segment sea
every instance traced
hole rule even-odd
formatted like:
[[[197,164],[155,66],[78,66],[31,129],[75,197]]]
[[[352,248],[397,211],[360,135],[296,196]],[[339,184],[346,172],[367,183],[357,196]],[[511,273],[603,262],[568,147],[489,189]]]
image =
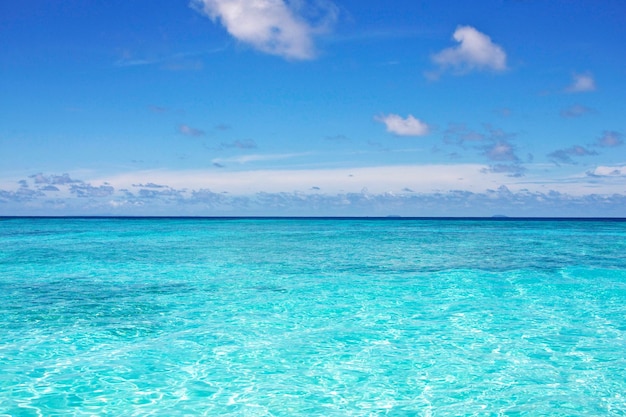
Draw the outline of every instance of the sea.
[[[308,218],[0,218],[0,416],[611,416],[626,416],[626,220],[614,219],[507,219]]]

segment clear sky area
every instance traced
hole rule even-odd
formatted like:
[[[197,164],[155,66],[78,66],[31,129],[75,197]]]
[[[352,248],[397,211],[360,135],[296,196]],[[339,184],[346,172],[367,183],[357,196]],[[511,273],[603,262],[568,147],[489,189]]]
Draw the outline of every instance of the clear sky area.
[[[626,2],[622,0],[422,0],[400,1],[344,0],[34,0],[0,2],[0,215],[369,216],[529,216],[626,217]]]

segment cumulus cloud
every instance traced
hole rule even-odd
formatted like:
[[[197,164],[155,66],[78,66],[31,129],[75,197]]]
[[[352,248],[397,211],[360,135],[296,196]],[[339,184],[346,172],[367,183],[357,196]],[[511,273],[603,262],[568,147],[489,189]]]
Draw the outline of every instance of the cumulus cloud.
[[[0,189],[0,203],[5,202],[14,202],[21,203],[33,201],[38,198],[45,196],[45,195],[42,191],[29,189],[28,187],[21,186],[20,188],[14,191]]]
[[[626,177],[626,165],[621,166],[599,166],[592,170],[587,172],[587,176],[598,177]]]
[[[399,136],[423,136],[429,134],[430,126],[411,115],[409,115],[405,118],[394,114],[388,114],[390,115],[375,117],[376,120],[385,124],[387,131]]]
[[[519,158],[516,154],[514,145],[509,142],[505,140],[499,140],[487,145],[483,147],[483,155],[484,155],[491,160],[496,161],[503,161],[518,162]]]
[[[61,175],[46,175],[40,173],[29,176],[34,182],[36,184],[62,185],[80,183],[83,181],[72,179],[69,174],[65,173]]]
[[[587,114],[593,113],[595,111],[593,109],[577,104],[560,111],[561,116],[565,118],[575,118],[580,117]]]
[[[596,87],[595,80],[591,74],[587,73],[588,74],[574,74],[572,84],[567,87],[565,91],[570,93],[587,92],[595,91]]]
[[[511,177],[522,177],[527,170],[522,164],[522,159],[518,156],[516,145],[510,140],[517,136],[513,133],[509,133],[499,128],[487,124],[483,125],[483,132],[469,129],[465,124],[450,124],[444,132],[444,143],[477,150],[493,164],[480,170],[484,173],[504,173]],[[460,157],[456,152],[450,155],[452,157]],[[533,159],[530,154],[528,160]]]
[[[45,186],[40,188],[39,190],[42,191],[52,191],[54,192],[59,191],[61,190],[57,187],[53,185],[47,185]]]
[[[81,183],[79,184],[72,184],[70,187],[70,192],[74,194],[78,197],[82,197],[83,198],[87,197],[91,198],[96,197],[104,197],[111,196],[115,190],[113,186],[107,185],[94,186],[90,184],[86,183]]]
[[[52,195],[30,188],[34,183],[34,177],[12,182],[13,190],[0,190],[0,210],[7,215],[69,214],[158,215],[372,215],[491,215],[498,212],[513,215],[548,215],[557,211],[562,215],[620,216],[626,203],[622,179],[626,176],[626,166],[600,166],[577,177],[514,179],[514,163],[503,162],[487,167],[483,165],[428,165],[367,167],[347,169],[279,170],[257,170],[228,172],[215,170],[193,171],[152,171],[135,172],[92,182],[83,181],[57,186],[62,190]]]
[[[304,9],[305,3],[298,1],[270,0],[192,0],[191,4],[195,9],[208,16],[214,21],[220,21],[229,34],[241,42],[250,45],[259,51],[289,59],[303,60],[315,58],[314,37],[327,30],[332,23],[336,20],[337,8],[330,3],[318,1],[314,3],[316,10],[308,12],[309,16],[316,15],[316,22],[307,21],[303,15],[307,13]]]
[[[122,196],[92,200],[86,203],[84,199],[66,200],[55,207],[50,206],[49,201],[43,201],[40,206],[36,206],[37,199],[22,200],[13,193],[0,192],[0,203],[4,202],[5,207],[37,207],[45,213],[65,213],[68,209],[84,215],[92,212],[131,215],[179,214],[200,215],[344,215],[386,216],[391,213],[407,216],[468,216],[489,216],[495,213],[505,213],[511,216],[545,216],[556,212],[564,216],[596,215],[601,216],[618,216],[626,204],[626,196],[622,194],[592,194],[576,195],[548,188],[544,191],[533,191],[501,185],[479,191],[473,191],[457,189],[426,192],[417,192],[407,189],[397,192],[372,192],[368,190],[328,193],[313,188],[308,192],[259,192],[247,195],[236,195],[215,192],[205,188],[194,190],[184,195],[175,192],[159,194],[126,194]],[[12,199],[3,201],[3,197]]]
[[[623,145],[624,141],[623,140],[623,136],[621,133],[613,131],[605,131],[601,137],[597,139],[594,145],[601,147],[615,147]]]
[[[550,159],[557,163],[565,163],[570,164],[574,163],[573,157],[579,157],[597,155],[598,153],[592,150],[590,150],[582,146],[576,145],[571,147],[563,149],[556,150],[552,152],[547,155]]]
[[[166,187],[161,189],[143,188],[139,190],[137,197],[144,199],[151,199],[160,198],[177,200],[182,198],[182,196],[185,190],[179,190],[173,189],[169,187]]]
[[[444,142],[448,144],[453,144],[463,146],[469,143],[491,142],[494,143],[498,141],[506,141],[515,137],[516,134],[508,133],[501,129],[488,124],[483,124],[483,133],[469,128],[464,124],[450,124],[444,132]]]
[[[189,126],[185,124],[181,124],[178,129],[179,133],[180,133],[186,136],[197,137],[202,136],[206,133],[205,132],[199,129],[194,128]]]
[[[438,53],[432,56],[433,62],[441,67],[441,71],[450,68],[458,74],[463,74],[475,70],[486,70],[503,71],[507,69],[506,60],[506,54],[502,47],[492,42],[491,38],[470,26],[459,26],[453,34],[453,39],[459,43],[459,45],[445,49]]]

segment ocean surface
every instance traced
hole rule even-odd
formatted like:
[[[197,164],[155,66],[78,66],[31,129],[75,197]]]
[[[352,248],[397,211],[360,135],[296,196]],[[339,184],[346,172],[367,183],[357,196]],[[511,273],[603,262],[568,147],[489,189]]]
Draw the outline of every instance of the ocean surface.
[[[266,219],[12,219],[0,219],[0,416],[606,416],[626,416],[626,221],[601,220]]]

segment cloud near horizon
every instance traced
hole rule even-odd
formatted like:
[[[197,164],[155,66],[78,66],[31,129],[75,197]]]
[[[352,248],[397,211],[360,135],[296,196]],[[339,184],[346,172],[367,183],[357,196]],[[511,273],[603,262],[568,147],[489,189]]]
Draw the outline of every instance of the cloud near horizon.
[[[385,124],[387,131],[399,136],[422,136],[427,135],[430,131],[429,125],[416,118],[410,114],[405,118],[395,114],[391,114],[384,116],[378,116],[374,119]]]
[[[322,11],[323,17],[315,24],[309,22],[299,14],[298,6],[304,6],[298,2],[286,2],[282,0],[192,0],[190,4],[195,9],[208,16],[214,21],[220,21],[229,34],[241,42],[249,45],[262,52],[283,57],[287,59],[302,60],[314,59],[316,53],[313,37],[327,30],[336,19],[337,11],[336,7],[330,3],[323,3]],[[322,5],[319,1],[316,6]]]
[[[450,68],[457,74],[464,74],[474,70],[484,70],[503,71],[507,69],[506,59],[507,59],[506,53],[502,47],[492,42],[491,38],[470,26],[459,26],[453,34],[453,39],[459,43],[459,45],[445,49],[438,53],[432,56],[433,62],[439,66],[442,72]]]
[[[587,175],[595,177],[626,177],[626,165],[621,166],[598,166],[594,169],[587,172]]]
[[[18,181],[19,186],[13,190],[0,189],[0,213],[4,215],[53,215],[60,212],[66,215],[284,215],[379,215],[398,214],[406,216],[460,215],[487,216],[502,212],[512,216],[529,215],[548,215],[556,211],[561,215],[618,215],[626,203],[626,196],[616,193],[626,172],[625,166],[600,166],[586,174],[587,182],[594,185],[593,191],[567,181],[538,182],[510,179],[509,184],[495,185],[490,178],[505,177],[493,172],[485,176],[480,165],[371,167],[351,170],[303,170],[279,171],[256,171],[214,175],[207,171],[181,173],[149,171],[138,174],[158,180],[170,179],[168,186],[146,181],[133,172],[126,177],[113,177],[104,182],[79,180],[59,186],[61,190],[44,192],[43,188],[33,189],[36,184],[34,176]],[[482,178],[480,187],[467,187],[468,181],[475,184],[477,178]],[[599,189],[596,184],[605,184]]]

